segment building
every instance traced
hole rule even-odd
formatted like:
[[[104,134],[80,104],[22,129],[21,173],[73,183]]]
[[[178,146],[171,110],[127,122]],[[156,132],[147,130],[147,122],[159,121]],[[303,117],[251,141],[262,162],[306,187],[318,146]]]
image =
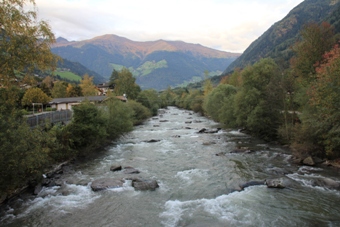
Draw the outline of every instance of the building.
[[[78,97],[60,98],[56,98],[49,102],[49,105],[57,110],[72,110],[72,107],[79,104],[84,101],[87,100],[90,102],[96,103],[100,103],[109,97],[103,96],[89,96],[87,97]]]

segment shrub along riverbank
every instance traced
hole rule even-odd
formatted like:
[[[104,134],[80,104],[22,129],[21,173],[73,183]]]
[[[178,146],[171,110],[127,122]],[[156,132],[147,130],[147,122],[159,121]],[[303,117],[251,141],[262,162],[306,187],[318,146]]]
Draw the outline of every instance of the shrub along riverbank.
[[[28,186],[33,186],[42,179],[42,175],[50,170],[52,166],[70,159],[81,156],[86,156],[105,146],[122,135],[132,130],[134,125],[138,124],[151,116],[151,111],[141,104],[132,100],[126,103],[112,99],[103,104],[98,106],[88,102],[84,102],[74,107],[74,113],[72,121],[66,125],[57,124],[53,125],[46,122],[45,126],[40,126],[32,129],[27,125],[25,120],[22,115],[20,110],[16,109],[7,109],[2,106],[0,113],[0,155],[0,203],[4,201],[12,195],[17,193]]]

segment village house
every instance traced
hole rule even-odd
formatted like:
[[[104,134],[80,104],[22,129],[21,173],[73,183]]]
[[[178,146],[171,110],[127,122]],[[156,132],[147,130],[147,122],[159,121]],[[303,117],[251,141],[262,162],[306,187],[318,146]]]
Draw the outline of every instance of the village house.
[[[112,92],[114,88],[114,85],[110,85],[107,83],[102,83],[104,84],[99,84],[96,86],[98,91],[98,95],[100,96],[104,96],[108,94],[107,93],[110,91]]]
[[[54,99],[48,103],[51,107],[52,108],[58,110],[56,111],[65,110],[72,110],[72,107],[76,105],[78,105],[82,102],[86,100],[92,103],[101,103],[111,98],[115,98],[125,102],[127,101],[127,99],[125,95],[122,96],[109,97],[107,96],[98,96],[78,97],[58,98],[56,98]]]

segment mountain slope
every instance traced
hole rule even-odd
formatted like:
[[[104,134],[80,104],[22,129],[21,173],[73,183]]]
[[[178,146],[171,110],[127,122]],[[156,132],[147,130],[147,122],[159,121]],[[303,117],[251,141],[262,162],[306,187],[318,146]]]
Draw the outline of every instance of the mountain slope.
[[[224,73],[226,74],[236,68],[242,68],[250,64],[257,62],[260,58],[271,57],[276,60],[284,62],[288,62],[288,60],[292,55],[290,48],[297,39],[299,32],[305,24],[313,22],[319,23],[323,21],[327,21],[329,16],[338,9],[340,2],[339,0],[306,0],[290,11],[290,12],[286,17],[272,26],[261,36],[251,44],[241,56],[228,66]]]
[[[137,42],[121,37],[114,35],[104,35],[93,39],[76,42],[69,42],[62,38],[57,38],[57,43],[53,45],[52,52],[68,60],[78,62],[108,79],[112,72],[113,68],[118,70],[124,67],[128,68],[134,75],[137,79],[137,83],[144,89],[147,88],[164,89],[169,86],[176,86],[186,82],[191,81],[195,78],[199,77],[203,79],[204,71],[206,70],[217,75],[221,73],[231,62],[237,58],[240,54],[220,51],[208,48],[198,44],[191,44],[180,41],[169,41],[161,40],[145,42]]]

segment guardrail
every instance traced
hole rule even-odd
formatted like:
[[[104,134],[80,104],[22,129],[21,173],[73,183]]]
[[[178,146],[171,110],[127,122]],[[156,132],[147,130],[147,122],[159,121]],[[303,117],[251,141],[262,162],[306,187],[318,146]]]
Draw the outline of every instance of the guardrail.
[[[27,118],[27,124],[31,127],[35,127],[38,125],[42,125],[46,123],[46,121],[47,121],[54,124],[60,122],[65,124],[72,119],[72,111],[68,110],[63,110],[61,111],[56,111],[46,112],[30,115],[26,116]]]

